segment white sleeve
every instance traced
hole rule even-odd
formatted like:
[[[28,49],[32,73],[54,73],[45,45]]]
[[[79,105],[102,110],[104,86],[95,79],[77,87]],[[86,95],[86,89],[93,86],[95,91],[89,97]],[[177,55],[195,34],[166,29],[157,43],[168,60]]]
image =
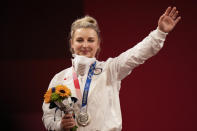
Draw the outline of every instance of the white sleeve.
[[[50,109],[49,106],[51,104],[47,103],[43,103],[42,110],[43,108],[43,115],[42,120],[46,129],[48,130],[55,131],[62,131],[60,124],[61,124],[62,114],[63,112],[59,110],[56,110],[56,108]],[[51,81],[49,85],[49,88],[53,87],[57,81],[57,77],[55,76]]]
[[[141,64],[142,64],[149,58],[153,56],[158,53],[158,52],[163,46],[167,33],[165,33],[161,31],[157,28],[156,30],[152,31],[149,35],[136,45],[132,48],[129,49],[125,52],[124,52],[117,57],[108,59],[108,64],[111,75],[112,76],[116,79],[114,80],[121,80],[131,73],[131,72],[133,69]]]

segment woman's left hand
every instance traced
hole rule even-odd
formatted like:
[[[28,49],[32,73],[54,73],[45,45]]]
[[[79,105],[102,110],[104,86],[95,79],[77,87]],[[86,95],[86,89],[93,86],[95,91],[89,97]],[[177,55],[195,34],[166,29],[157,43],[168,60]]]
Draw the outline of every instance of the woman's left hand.
[[[163,15],[159,18],[158,25],[159,29],[164,32],[168,33],[173,30],[173,29],[180,20],[181,19],[180,15],[178,18],[177,15],[178,17],[178,12],[176,8],[177,7],[170,8],[172,7],[168,7]]]

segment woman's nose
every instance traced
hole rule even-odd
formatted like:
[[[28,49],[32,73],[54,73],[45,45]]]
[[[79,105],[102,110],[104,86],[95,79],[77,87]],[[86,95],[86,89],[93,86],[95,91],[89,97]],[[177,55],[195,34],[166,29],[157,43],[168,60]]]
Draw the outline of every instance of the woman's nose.
[[[86,41],[84,41],[82,45],[83,47],[87,47],[88,46],[88,42]]]

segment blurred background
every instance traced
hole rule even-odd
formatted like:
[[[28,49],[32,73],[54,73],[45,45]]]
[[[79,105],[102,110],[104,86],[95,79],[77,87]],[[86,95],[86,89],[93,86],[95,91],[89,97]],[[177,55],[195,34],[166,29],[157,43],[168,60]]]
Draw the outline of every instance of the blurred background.
[[[1,5],[3,10],[3,14],[1,20],[2,24],[2,38],[0,55],[1,59],[1,84],[1,129],[27,131],[46,131],[41,120],[42,116],[42,108],[43,96],[48,87],[50,81],[55,74],[66,68],[71,66],[69,49],[68,44],[68,36],[71,24],[74,20],[85,15],[89,15],[95,17],[99,24],[103,41],[101,44],[102,49],[99,58],[100,61],[104,61],[108,58],[117,56],[124,51],[132,47],[148,35],[152,30],[156,29],[158,19],[164,12],[168,6],[176,6],[180,12],[182,19],[173,31],[169,33],[163,49],[156,55],[134,70],[131,75],[122,81],[122,86],[120,92],[120,98],[123,121],[123,131],[197,131],[197,86],[196,82],[197,64],[197,46],[195,38],[197,32],[196,24],[197,2],[194,0],[164,0],[166,1],[151,0],[147,1],[143,0],[120,0],[122,1],[102,0],[95,1],[87,0],[74,0],[70,1],[62,0],[57,1],[21,0],[6,0]]]

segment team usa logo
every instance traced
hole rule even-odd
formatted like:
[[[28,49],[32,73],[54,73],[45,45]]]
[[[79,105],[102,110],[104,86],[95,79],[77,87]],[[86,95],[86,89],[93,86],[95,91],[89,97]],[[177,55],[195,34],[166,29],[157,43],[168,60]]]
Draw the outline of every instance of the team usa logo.
[[[98,75],[101,74],[102,70],[102,68],[95,68],[94,73],[94,75]]]

